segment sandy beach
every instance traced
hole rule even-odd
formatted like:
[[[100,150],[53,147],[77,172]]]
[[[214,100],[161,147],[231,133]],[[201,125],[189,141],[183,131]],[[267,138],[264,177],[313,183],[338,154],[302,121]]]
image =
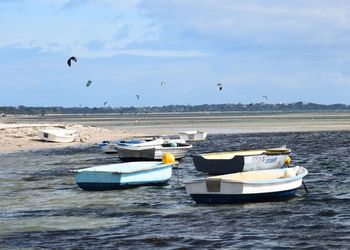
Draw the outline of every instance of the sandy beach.
[[[31,150],[92,144],[107,140],[123,139],[133,137],[149,135],[175,135],[184,130],[202,130],[206,131],[210,134],[254,133],[289,132],[316,131],[350,131],[350,114],[346,112],[331,112],[327,113],[323,112],[315,113],[306,112],[304,113],[257,113],[253,114],[241,113],[186,113],[164,114],[145,114],[123,115],[115,114],[93,115],[49,115],[44,117],[32,116],[9,116],[0,118],[0,153],[7,153],[24,150]],[[47,128],[50,127],[55,127],[78,130],[83,141],[78,140],[71,143],[53,143],[40,141],[38,135],[38,130]]]
[[[92,144],[107,140],[120,139],[137,136],[141,136],[143,134],[137,134],[117,129],[108,129],[90,126],[84,126],[77,124],[50,123],[36,124],[20,123],[22,124],[0,124],[0,153],[9,153],[17,151],[42,149],[74,146]],[[73,143],[65,143],[45,142],[41,140],[38,135],[38,129],[57,128],[73,129],[78,131],[81,138],[77,138]]]

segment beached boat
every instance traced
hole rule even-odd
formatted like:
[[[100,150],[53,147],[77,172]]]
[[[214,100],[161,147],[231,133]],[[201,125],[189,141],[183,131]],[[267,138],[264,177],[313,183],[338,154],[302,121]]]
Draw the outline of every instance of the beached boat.
[[[286,164],[288,165],[290,163],[290,159],[289,155],[291,151],[290,149],[283,147],[278,148],[262,149],[255,150],[251,150],[228,152],[224,152],[206,153],[197,155],[193,157],[193,160],[195,167],[198,171],[205,172],[211,174],[226,174],[247,171],[281,168]]]
[[[161,160],[164,153],[170,153],[174,155],[175,159],[179,159],[184,158],[186,154],[193,145],[186,143],[178,143],[173,141],[168,143],[164,143],[160,145],[152,146],[124,146],[118,147],[118,157],[123,161],[134,161],[155,160]]]
[[[297,190],[302,184],[302,178],[308,174],[307,169],[297,166],[293,168],[287,168],[267,170],[262,170],[245,172],[209,177],[202,179],[185,181],[186,192],[198,203],[227,204],[249,202],[272,201],[278,201],[285,200],[294,196]]]
[[[172,166],[174,163],[165,164],[161,162],[135,162],[112,164],[93,167],[77,170],[72,170],[77,184],[81,188],[85,190],[111,190],[135,186],[146,185],[164,185],[171,178],[172,172]]]
[[[182,139],[186,141],[196,141],[205,140],[207,135],[207,133],[203,131],[195,130],[193,131],[183,131],[179,133],[180,139]]]
[[[41,140],[52,142],[56,142],[65,143],[73,142],[79,135],[77,130],[70,130],[66,129],[52,128],[53,129],[48,129],[38,130],[38,136],[39,136]]]

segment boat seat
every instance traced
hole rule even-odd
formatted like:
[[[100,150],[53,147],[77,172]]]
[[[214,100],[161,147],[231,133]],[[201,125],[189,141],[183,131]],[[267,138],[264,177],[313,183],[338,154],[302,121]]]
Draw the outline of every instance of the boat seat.
[[[229,174],[220,176],[220,177],[221,179],[231,181],[239,181],[237,182],[246,181],[258,181],[270,179],[277,179],[291,177],[298,175],[301,173],[302,169],[300,166],[297,166],[293,168],[288,168],[283,171],[252,171]],[[214,176],[216,177],[208,177],[211,178],[218,178],[219,176]]]
[[[246,181],[259,181],[269,179],[285,178],[284,172],[267,172],[269,173],[260,172],[258,173],[251,171],[248,172],[240,172],[242,173],[229,174],[221,177],[221,179],[229,181],[235,181],[239,182]]]

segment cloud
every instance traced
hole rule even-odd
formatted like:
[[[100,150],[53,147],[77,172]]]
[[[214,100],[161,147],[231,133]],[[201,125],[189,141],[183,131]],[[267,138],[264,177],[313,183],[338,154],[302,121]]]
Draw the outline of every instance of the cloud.
[[[221,43],[227,46],[244,45],[251,44],[258,46],[279,47],[325,45],[337,43],[345,44],[349,42],[350,38],[349,34],[350,28],[350,3],[343,1],[332,1],[332,5],[327,1],[276,1],[272,0],[266,1],[251,1],[225,0],[217,1],[211,0],[203,1],[195,0],[193,1],[152,1],[153,5],[146,4],[142,5],[148,15],[157,17],[165,22],[165,29],[174,28],[181,32],[186,29],[199,38],[206,39],[210,42]]]
[[[171,0],[167,1],[159,0],[150,1],[136,0],[125,1],[121,0],[59,0],[55,1],[41,0],[32,1],[0,2],[0,7],[5,10],[1,18],[0,29],[4,31],[0,39],[0,47],[12,46],[22,48],[40,48],[43,53],[50,52],[69,54],[78,52],[87,57],[111,56],[122,54],[157,56],[196,56],[206,54],[224,54],[228,51],[244,50],[259,51],[271,49],[275,50],[332,50],[346,48],[350,42],[350,3],[334,0],[330,5],[328,1],[281,1],[269,0],[265,1],[251,0],[243,1],[233,0],[179,1]]]
[[[154,21],[151,17],[144,16],[138,6],[139,1],[110,1],[106,0],[98,1],[89,0],[81,1],[62,1],[53,2],[36,0],[31,2],[23,2],[20,4],[10,4],[5,6],[11,10],[3,17],[4,22],[0,23],[0,29],[5,31],[0,38],[0,47],[31,48],[37,48],[43,53],[79,54],[80,57],[101,57],[119,55],[134,55],[162,57],[187,57],[198,56],[204,54],[191,49],[172,48],[160,49],[155,46],[148,48],[144,45],[148,43],[156,42],[159,37],[160,25]],[[13,14],[21,6],[21,10],[16,17],[16,22],[13,22]]]

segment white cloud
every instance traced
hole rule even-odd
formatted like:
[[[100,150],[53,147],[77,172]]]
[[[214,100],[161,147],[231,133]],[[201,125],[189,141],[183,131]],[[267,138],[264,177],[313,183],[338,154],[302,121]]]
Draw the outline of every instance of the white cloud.
[[[344,41],[349,42],[350,22],[350,3],[345,1],[305,1],[301,0],[293,1],[278,1],[270,0],[264,1],[256,0],[252,1],[224,0],[219,1],[215,0],[210,0],[204,1],[195,0],[191,1],[156,1],[150,6],[144,4],[143,6],[150,15],[159,17],[170,27],[180,27],[194,33],[198,36],[211,41],[226,41],[234,43],[244,42],[250,44],[273,45],[277,44],[281,46],[298,45],[319,45],[330,44]]]
[[[44,53],[49,52],[68,54],[79,54],[80,57],[93,57],[122,55],[134,55],[164,57],[189,57],[202,55],[202,53],[192,50],[149,49],[143,48],[143,44],[156,41],[159,36],[160,25],[151,18],[143,15],[141,10],[137,7],[140,1],[136,0],[130,1],[113,1],[107,0],[97,1],[93,0],[77,1],[50,1],[36,0],[29,2],[12,3],[2,7],[6,7],[10,10],[2,18],[4,21],[0,23],[0,29],[4,31],[0,39],[0,47],[35,48]]]
[[[301,49],[309,48],[313,46],[329,46],[333,49],[347,47],[350,42],[350,3],[334,0],[331,5],[328,1],[282,1],[269,0],[265,1],[251,0],[244,1],[232,0],[181,1],[171,0],[167,1],[119,0],[33,0],[31,1],[10,1],[0,2],[0,8],[4,11],[1,17],[0,28],[2,32],[0,39],[0,47],[38,48],[41,52],[52,52],[68,54],[81,53],[82,57],[89,57],[110,56],[122,54],[153,56],[195,56],[212,53],[211,48],[215,51],[243,47],[251,48],[255,46],[271,47],[275,49],[291,47]]]

